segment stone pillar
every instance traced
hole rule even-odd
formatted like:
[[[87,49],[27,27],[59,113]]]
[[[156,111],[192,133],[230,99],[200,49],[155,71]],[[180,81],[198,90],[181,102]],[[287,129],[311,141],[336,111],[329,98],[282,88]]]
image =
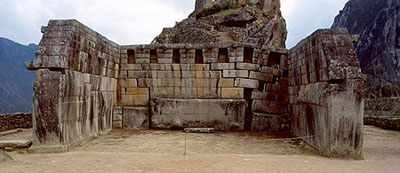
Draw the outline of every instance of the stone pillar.
[[[290,50],[289,59],[289,74],[290,84],[289,91],[290,111],[293,115],[292,130],[295,135],[306,137],[305,141],[316,148],[320,150],[322,154],[331,157],[347,157],[362,158],[363,134],[363,120],[364,108],[363,87],[364,75],[361,74],[360,66],[353,47],[352,39],[345,29],[331,29],[329,30],[318,30],[310,36],[303,40]]]

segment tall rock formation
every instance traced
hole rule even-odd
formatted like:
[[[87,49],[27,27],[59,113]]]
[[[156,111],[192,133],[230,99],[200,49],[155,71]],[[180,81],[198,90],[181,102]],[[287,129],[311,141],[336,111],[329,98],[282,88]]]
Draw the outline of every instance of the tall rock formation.
[[[396,0],[350,0],[336,18],[331,28],[347,28],[350,34],[360,34],[360,40],[356,46],[356,50],[363,72],[368,75],[368,80],[366,83],[368,86],[373,85],[380,85],[384,86],[394,84],[400,87],[400,5],[400,1]]]
[[[208,43],[231,42],[243,42],[250,43],[262,46],[274,46],[284,48],[287,34],[286,24],[281,14],[280,7],[280,0],[219,0],[215,1],[205,0],[196,0],[196,10],[186,19],[178,23],[172,28],[164,28],[161,34],[154,39],[153,44],[180,43]]]

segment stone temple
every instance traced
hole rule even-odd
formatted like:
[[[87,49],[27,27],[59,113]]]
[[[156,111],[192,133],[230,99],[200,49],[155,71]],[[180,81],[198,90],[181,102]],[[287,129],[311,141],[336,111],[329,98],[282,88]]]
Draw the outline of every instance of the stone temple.
[[[225,131],[290,131],[296,136],[305,137],[305,141],[328,157],[341,157],[362,158],[364,98],[362,93],[364,78],[353,47],[355,40],[345,29],[324,29],[318,30],[289,50],[285,49],[279,40],[275,42],[263,38],[267,33],[285,33],[284,40],[286,39],[286,28],[281,32],[275,32],[273,27],[286,25],[269,25],[269,21],[285,20],[267,16],[272,11],[279,11],[279,0],[249,1],[238,2],[249,4],[231,15],[241,20],[231,19],[241,22],[239,26],[226,26],[208,25],[210,38],[218,37],[220,33],[231,33],[230,39],[221,39],[208,42],[200,41],[196,43],[176,42],[157,43],[146,45],[120,45],[111,41],[88,27],[75,20],[50,20],[48,26],[42,27],[43,36],[33,61],[25,63],[28,69],[37,71],[34,87],[33,113],[34,135],[32,150],[41,151],[64,151],[96,136],[106,134],[115,128],[132,129],[180,129],[188,127],[209,127]],[[198,0],[193,16],[200,10],[222,2]],[[191,17],[184,22],[194,24],[190,31],[202,31],[205,24],[199,24],[197,19]],[[235,33],[248,29],[247,41],[239,38]],[[246,20],[255,14],[264,14],[265,19]],[[162,34],[157,38],[179,38],[171,34]],[[198,38],[190,37],[186,40],[194,42]],[[245,17],[237,14],[245,12]],[[267,36],[274,41],[274,36]]]

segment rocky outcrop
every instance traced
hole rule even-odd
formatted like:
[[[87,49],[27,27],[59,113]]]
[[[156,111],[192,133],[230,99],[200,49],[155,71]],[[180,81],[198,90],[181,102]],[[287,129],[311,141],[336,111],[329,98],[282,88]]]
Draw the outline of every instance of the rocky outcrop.
[[[201,6],[186,19],[178,23],[172,28],[165,28],[162,33],[153,40],[153,44],[158,44],[199,43],[215,43],[224,42],[224,40],[219,33],[229,33],[235,42],[243,42],[255,44],[262,46],[271,46],[284,48],[287,34],[286,25],[285,21],[282,16],[280,10],[280,0],[269,1],[271,0],[266,0],[264,1],[247,1],[239,2],[233,1],[232,5],[225,5],[226,1],[217,1],[210,4]],[[247,3],[246,7],[243,5],[241,6],[237,4]]]
[[[363,73],[368,75],[367,85],[381,85],[385,86],[394,84],[400,86],[400,27],[399,23],[400,13],[400,1],[396,0],[350,0],[336,18],[332,26],[334,28],[347,28],[350,34],[360,34],[360,40],[356,46],[356,50],[361,66]]]

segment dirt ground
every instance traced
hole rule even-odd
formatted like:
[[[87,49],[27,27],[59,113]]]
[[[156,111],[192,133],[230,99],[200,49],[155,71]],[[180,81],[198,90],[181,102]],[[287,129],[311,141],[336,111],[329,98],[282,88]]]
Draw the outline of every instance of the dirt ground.
[[[195,134],[187,134],[187,154],[184,156],[185,133],[178,131],[134,131],[114,130],[109,135],[99,137],[66,153],[52,154],[28,154],[23,151],[8,152],[16,160],[0,164],[0,172],[91,172],[226,172],[359,172],[400,172],[400,132],[382,130],[371,126],[365,126],[364,147],[364,160],[332,159],[319,156],[318,152],[300,140],[292,139],[281,140],[280,138],[287,138],[292,136],[284,133],[276,134],[241,132],[233,133]],[[28,137],[32,131],[28,130],[18,136]],[[16,136],[7,136],[8,139]],[[1,141],[7,137],[1,137]]]

